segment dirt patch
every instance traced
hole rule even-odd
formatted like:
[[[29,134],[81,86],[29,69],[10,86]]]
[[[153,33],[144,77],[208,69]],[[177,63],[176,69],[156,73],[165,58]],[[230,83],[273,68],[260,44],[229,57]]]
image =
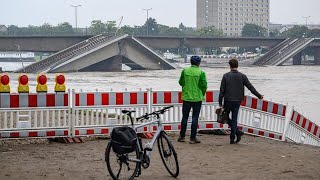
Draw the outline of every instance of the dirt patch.
[[[220,179],[319,179],[320,175],[320,147],[315,147],[281,142],[250,136],[244,136],[242,141],[239,144],[233,145],[228,144],[229,141],[228,136],[206,135],[199,136],[203,143],[192,145],[187,142],[183,143],[176,142],[177,135],[170,135],[178,154],[178,158],[180,166],[180,174],[177,179],[201,179],[205,180]],[[104,139],[98,139],[82,143],[65,144],[57,143],[49,143],[45,141],[27,143],[14,143],[2,142],[0,145],[0,179],[4,179],[8,180],[15,179],[80,179],[87,180],[95,179],[99,180],[104,179],[111,179],[108,173],[104,159],[104,151],[108,141]],[[141,175],[138,179],[148,180],[151,179],[171,179],[163,165],[156,146],[152,155],[150,169],[143,170]]]

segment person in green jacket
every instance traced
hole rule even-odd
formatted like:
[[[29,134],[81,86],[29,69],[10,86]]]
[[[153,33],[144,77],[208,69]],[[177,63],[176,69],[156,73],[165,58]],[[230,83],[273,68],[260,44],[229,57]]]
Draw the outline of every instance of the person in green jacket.
[[[201,60],[200,56],[192,56],[190,60],[191,62],[191,67],[184,69],[181,74],[179,81],[180,86],[182,86],[182,98],[183,102],[182,111],[183,115],[181,123],[181,128],[180,135],[177,142],[185,142],[185,136],[189,115],[191,109],[192,107],[192,117],[191,134],[189,143],[191,144],[200,143],[201,141],[197,139],[196,135],[197,135],[198,120],[202,104],[202,102],[204,99],[207,88],[206,73],[199,68]]]

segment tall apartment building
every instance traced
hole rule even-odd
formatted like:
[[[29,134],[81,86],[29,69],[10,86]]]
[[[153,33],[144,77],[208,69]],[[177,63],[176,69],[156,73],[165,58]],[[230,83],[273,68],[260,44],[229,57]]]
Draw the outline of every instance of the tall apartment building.
[[[269,0],[197,0],[197,28],[209,27],[213,26],[216,28],[223,30],[224,35],[229,36],[241,36],[241,32],[243,27],[246,23],[256,24],[261,26],[269,30]]]

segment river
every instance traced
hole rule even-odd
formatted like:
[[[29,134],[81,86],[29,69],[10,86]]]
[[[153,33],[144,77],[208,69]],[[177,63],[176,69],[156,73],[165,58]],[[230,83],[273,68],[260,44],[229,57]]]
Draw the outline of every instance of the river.
[[[259,92],[264,95],[265,99],[287,104],[295,107],[298,111],[318,124],[320,124],[320,66],[300,66],[256,67],[240,67],[239,70],[247,75],[249,79]],[[177,82],[181,72],[181,68],[175,70],[143,71],[111,72],[71,73],[66,73],[66,84],[67,88],[88,91],[94,91],[97,89],[100,91],[108,91],[111,89],[114,91],[122,91],[126,89],[131,91],[148,88],[152,88],[155,90],[181,90]],[[224,73],[229,71],[227,64],[220,64],[219,66],[203,67],[203,70],[207,73],[208,85],[209,89],[219,89],[221,79]],[[11,81],[11,92],[17,92],[17,80],[18,74],[10,73]],[[36,74],[30,74],[30,91],[35,93],[36,81]],[[53,91],[55,74],[48,74],[48,87],[51,92]]]

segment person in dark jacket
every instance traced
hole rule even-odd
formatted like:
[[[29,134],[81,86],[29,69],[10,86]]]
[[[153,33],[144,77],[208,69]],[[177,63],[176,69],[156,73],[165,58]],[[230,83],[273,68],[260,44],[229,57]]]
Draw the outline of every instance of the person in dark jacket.
[[[230,67],[231,71],[223,75],[222,81],[221,82],[219,98],[219,103],[220,109],[222,106],[223,99],[224,101],[223,107],[224,107],[226,112],[229,114],[232,112],[232,117],[229,121],[228,123],[231,128],[230,140],[230,144],[234,144],[239,142],[241,139],[242,134],[243,136],[243,132],[238,129],[237,124],[237,117],[241,102],[244,98],[244,86],[245,86],[256,96],[260,99],[263,99],[263,95],[257,92],[257,91],[254,87],[250,82],[245,74],[242,73],[237,70],[238,66],[238,61],[235,59],[231,59],[229,62]],[[235,137],[237,137],[236,141],[235,142]]]
[[[200,69],[200,65],[201,59],[199,56],[192,56],[190,60],[191,62],[191,67],[184,69],[181,74],[179,81],[180,86],[182,86],[182,101],[183,99],[182,112],[183,116],[182,118],[180,135],[178,139],[179,142],[185,142],[185,134],[187,126],[189,114],[192,107],[192,117],[191,134],[189,144],[201,143],[196,137],[198,124],[198,120],[202,104],[207,88],[207,83],[206,76],[205,72]]]

